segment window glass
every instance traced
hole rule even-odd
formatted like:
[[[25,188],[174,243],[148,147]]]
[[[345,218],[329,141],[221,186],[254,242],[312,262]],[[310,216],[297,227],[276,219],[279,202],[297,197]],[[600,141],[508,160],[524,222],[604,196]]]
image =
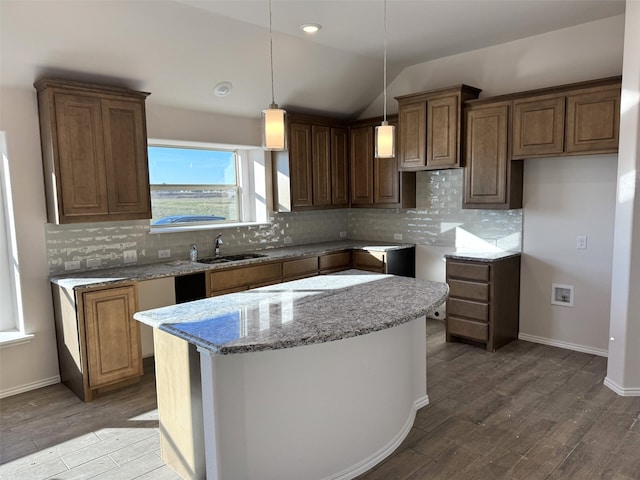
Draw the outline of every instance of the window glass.
[[[149,146],[148,150],[151,191],[152,215],[151,226],[176,226],[203,223],[238,222],[240,218],[240,204],[237,170],[237,156],[235,151],[200,148],[156,146]]]

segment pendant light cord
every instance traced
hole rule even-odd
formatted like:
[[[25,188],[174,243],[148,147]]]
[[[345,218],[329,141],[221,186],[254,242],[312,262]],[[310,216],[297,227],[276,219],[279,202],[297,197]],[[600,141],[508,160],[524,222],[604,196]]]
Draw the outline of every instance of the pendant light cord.
[[[273,51],[272,28],[272,0],[269,0],[269,34],[270,56],[271,80],[272,106],[275,105],[274,84],[274,79],[273,56]]]
[[[387,85],[387,0],[384,0],[384,45],[383,68],[383,121],[386,122],[387,118],[387,93],[386,89]]]

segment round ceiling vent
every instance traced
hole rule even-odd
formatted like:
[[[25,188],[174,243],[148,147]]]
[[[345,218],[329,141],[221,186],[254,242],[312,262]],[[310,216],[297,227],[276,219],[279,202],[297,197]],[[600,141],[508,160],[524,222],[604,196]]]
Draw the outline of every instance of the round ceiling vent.
[[[214,90],[214,94],[219,97],[224,97],[228,95],[232,89],[233,87],[232,83],[227,81],[223,81],[215,85]]]

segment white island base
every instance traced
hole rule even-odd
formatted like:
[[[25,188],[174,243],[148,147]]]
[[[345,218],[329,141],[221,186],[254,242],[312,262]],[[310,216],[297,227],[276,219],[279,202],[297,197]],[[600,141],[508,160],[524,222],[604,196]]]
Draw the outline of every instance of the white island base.
[[[425,321],[424,317],[395,327],[368,334],[331,342],[285,349],[221,356],[200,348],[204,434],[206,458],[206,479],[211,480],[292,480],[350,479],[368,470],[394,451],[410,431],[417,409],[428,404],[426,392],[426,362]]]

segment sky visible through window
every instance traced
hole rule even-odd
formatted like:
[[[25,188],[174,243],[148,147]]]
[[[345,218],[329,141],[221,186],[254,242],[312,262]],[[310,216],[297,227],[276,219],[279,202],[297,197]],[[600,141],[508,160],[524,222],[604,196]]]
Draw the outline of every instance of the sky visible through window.
[[[223,151],[200,149],[167,147],[149,146],[148,151],[150,183],[154,185],[170,184],[177,185],[235,185],[236,179],[234,153],[229,151]]]

